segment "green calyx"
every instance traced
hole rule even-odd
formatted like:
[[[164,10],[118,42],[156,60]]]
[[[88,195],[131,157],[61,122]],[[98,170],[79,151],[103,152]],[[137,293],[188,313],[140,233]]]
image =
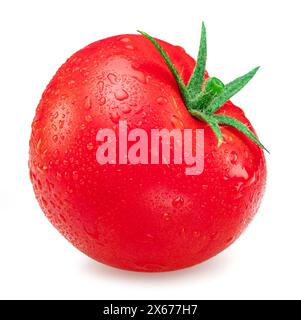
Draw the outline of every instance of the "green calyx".
[[[245,86],[255,75],[259,68],[255,68],[246,74],[227,84],[215,77],[209,78],[205,81],[205,71],[207,56],[207,50],[206,29],[203,22],[202,27],[201,38],[197,61],[192,75],[187,85],[186,85],[166,53],[156,40],[145,32],[137,31],[151,41],[167,64],[176,81],[183,100],[188,110],[192,116],[207,123],[216,135],[219,147],[223,141],[220,125],[226,125],[236,128],[260,147],[268,152],[252,131],[244,124],[237,119],[221,114],[215,114],[215,112]]]

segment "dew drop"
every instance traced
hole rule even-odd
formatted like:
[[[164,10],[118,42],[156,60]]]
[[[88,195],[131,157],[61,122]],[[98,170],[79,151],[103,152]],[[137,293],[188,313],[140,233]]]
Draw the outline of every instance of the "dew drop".
[[[120,41],[124,43],[127,43],[131,41],[129,38],[125,37],[123,38],[121,38]]]
[[[60,181],[62,180],[62,174],[58,172],[57,171],[56,176],[57,180]]]
[[[136,107],[135,110],[135,114],[138,114],[142,112],[143,111],[143,107],[144,106],[140,105]]]
[[[56,135],[55,134],[52,138],[53,141],[56,142],[58,141],[58,136]]]
[[[134,46],[130,45],[126,45],[125,48],[130,50],[134,50]]]
[[[166,221],[169,221],[170,220],[170,216],[169,213],[166,212],[162,214],[162,219]]]
[[[112,122],[117,123],[118,123],[118,122],[120,118],[120,116],[116,110],[112,110],[110,113],[110,117],[112,121]]]
[[[77,181],[79,177],[79,175],[78,171],[73,171],[72,173],[72,177],[74,181]]]
[[[201,234],[199,231],[194,231],[193,233],[193,237],[196,238],[200,238]]]
[[[88,122],[88,123],[92,121],[92,119],[91,115],[86,115],[85,118],[86,122]]]
[[[230,154],[230,161],[232,164],[236,164],[238,159],[238,156],[236,152],[234,151],[233,150]]]
[[[57,148],[53,153],[54,158],[56,158],[57,159],[59,155],[59,151]]]
[[[115,74],[111,73],[109,73],[107,77],[112,84],[116,84],[117,82],[117,76]]]
[[[59,123],[59,127],[61,130],[64,126],[64,120],[60,120]]]
[[[240,164],[235,164],[231,169],[229,172],[230,179],[231,178],[235,177],[238,178],[242,178],[246,180],[249,178],[249,175],[245,168]]]
[[[99,105],[102,106],[106,103],[106,98],[105,97],[101,97],[99,100]]]
[[[133,78],[134,78],[140,82],[145,84],[146,82],[147,84],[147,79],[144,73],[139,71],[136,71],[134,76],[133,74]]]
[[[90,110],[92,107],[92,102],[90,97],[88,97],[90,96],[86,97],[84,107],[86,110]]]
[[[103,81],[99,81],[97,84],[99,92],[102,92],[104,88],[104,82]]]
[[[174,200],[173,198],[172,204],[174,208],[181,208],[184,204],[184,200],[181,196],[177,196]]]
[[[91,142],[87,144],[87,149],[90,151],[94,149],[94,146],[92,142]]]
[[[157,99],[157,103],[160,105],[163,105],[167,104],[168,100],[164,97],[160,96],[162,97],[158,97]]]
[[[122,112],[125,114],[127,114],[131,112],[133,110],[127,105],[125,105],[121,107]]]
[[[129,97],[127,92],[123,89],[118,89],[114,94],[116,99],[120,101],[122,101],[128,98]]]

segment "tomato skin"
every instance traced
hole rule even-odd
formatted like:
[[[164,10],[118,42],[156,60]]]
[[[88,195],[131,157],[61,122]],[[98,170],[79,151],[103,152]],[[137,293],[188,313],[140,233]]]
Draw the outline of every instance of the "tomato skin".
[[[31,178],[37,200],[48,219],[74,246],[95,260],[123,269],[152,272],[176,270],[194,265],[210,258],[228,247],[242,233],[257,211],[264,192],[266,177],[266,166],[263,151],[252,142],[232,128],[222,127],[224,142],[218,149],[215,136],[206,124],[192,117],[187,111],[174,80],[165,63],[151,43],[139,35],[121,35],[95,42],[74,54],[58,71],[47,87],[38,106],[32,126],[29,166]],[[205,132],[205,171],[199,176],[185,176],[185,165],[98,165],[95,155],[97,149],[96,134],[100,128],[116,128],[118,120],[126,120],[131,128],[142,128],[148,131],[153,128],[203,128]],[[196,62],[180,48],[158,40],[179,71],[185,83],[187,83]],[[252,128],[243,111],[228,101],[218,112],[234,117]]]

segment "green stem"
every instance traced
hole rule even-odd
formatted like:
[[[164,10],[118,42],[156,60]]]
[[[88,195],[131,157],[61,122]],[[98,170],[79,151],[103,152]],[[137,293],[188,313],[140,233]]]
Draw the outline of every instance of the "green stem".
[[[206,28],[203,22],[202,27],[202,33],[198,57],[195,68],[187,86],[185,86],[184,82],[167,54],[155,39],[145,32],[138,31],[141,35],[148,39],[154,45],[172,73],[180,91],[182,97],[187,109],[193,117],[205,122],[211,127],[217,138],[219,147],[223,141],[220,125],[227,125],[235,128],[255,143],[261,148],[267,150],[252,131],[243,123],[236,119],[225,115],[215,114],[215,112],[246,85],[255,75],[259,67],[253,69],[246,74],[225,85],[218,79],[214,77],[207,79],[204,86],[205,78],[205,72],[207,56]]]

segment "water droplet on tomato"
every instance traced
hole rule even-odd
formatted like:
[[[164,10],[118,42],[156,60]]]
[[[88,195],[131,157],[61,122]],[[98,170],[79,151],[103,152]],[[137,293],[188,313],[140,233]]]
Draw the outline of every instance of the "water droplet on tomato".
[[[117,82],[117,76],[115,74],[111,73],[109,73],[107,77],[112,84],[116,84]]]
[[[92,121],[92,116],[90,115],[86,115],[85,118],[86,122],[88,122],[88,123]]]
[[[97,85],[99,92],[102,92],[104,88],[104,82],[100,80],[97,84]]]
[[[119,119],[120,119],[120,115],[118,114],[117,110],[112,110],[110,113],[110,119],[113,121],[111,122],[118,123]]]
[[[142,112],[143,110],[143,106],[142,105],[138,105],[135,109],[135,114],[138,114]]]
[[[88,95],[85,100],[84,107],[86,110],[90,110],[92,107],[92,102],[90,97]]]
[[[193,231],[193,237],[196,238],[200,238],[201,234],[199,231]]]
[[[73,171],[72,173],[72,177],[74,181],[77,181],[79,177],[79,175],[78,171]]]
[[[106,98],[105,97],[101,97],[99,100],[99,105],[102,106],[106,103]]]
[[[183,200],[182,196],[177,196],[174,200],[173,198],[172,204],[174,208],[181,208],[184,204],[184,198]]]
[[[165,212],[162,214],[162,219],[166,221],[169,221],[170,220],[170,216],[169,213]]]
[[[240,191],[244,184],[243,182],[239,182],[235,185],[235,189],[238,191]],[[242,197],[242,194],[238,194],[235,198],[237,199],[238,198]]]
[[[90,151],[94,149],[94,146],[92,142],[91,142],[87,144],[87,149]]]
[[[147,81],[146,82],[146,77],[144,73],[140,71],[136,71],[134,75],[133,74],[133,78],[134,78],[140,82],[145,84]]]
[[[64,126],[64,122],[65,124],[64,120],[60,120],[59,123],[59,127],[61,130]]]
[[[238,159],[238,156],[236,152],[234,151],[233,150],[230,154],[230,161],[232,164],[236,164]]]
[[[57,148],[53,153],[54,158],[58,158],[59,154],[59,150]]]
[[[56,135],[55,134],[52,138],[53,141],[56,142],[58,141],[58,136]]]
[[[127,92],[123,89],[120,89],[116,90],[114,94],[116,99],[120,101],[122,101],[128,98],[129,97]]]
[[[132,110],[129,105],[125,105],[121,107],[122,112],[125,114],[127,114],[131,112]]]
[[[67,187],[67,191],[70,195],[71,194],[73,193],[73,189],[69,186]]]
[[[126,45],[125,48],[130,50],[134,50],[134,46],[132,45]]]
[[[56,175],[57,180],[60,181],[62,180],[62,174],[59,172],[57,172]]]
[[[168,100],[164,97],[161,96],[157,98],[157,103],[161,105],[163,105],[167,104]]]
[[[121,42],[126,43],[130,42],[131,41],[128,37],[124,37],[120,39]]]
[[[236,164],[230,169],[229,173],[229,177],[231,178],[235,177],[238,178],[242,178],[246,180],[248,179],[249,175],[245,168],[240,164]]]

